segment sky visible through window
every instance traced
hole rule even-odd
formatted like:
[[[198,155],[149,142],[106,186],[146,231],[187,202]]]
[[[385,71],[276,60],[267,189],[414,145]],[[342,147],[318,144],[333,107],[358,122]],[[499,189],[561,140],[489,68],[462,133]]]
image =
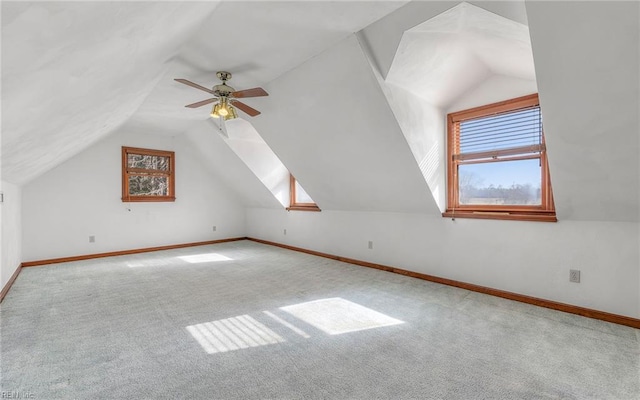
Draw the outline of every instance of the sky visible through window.
[[[470,173],[474,175],[478,185],[485,187],[492,185],[496,187],[500,186],[505,187],[509,187],[515,184],[529,184],[535,188],[539,187],[541,183],[541,172],[538,158],[530,160],[523,160],[517,161],[474,164],[469,164],[460,166],[460,174]]]
[[[540,145],[542,141],[542,121],[539,107],[535,107],[503,114],[464,121],[460,122],[460,154],[507,149],[533,145]],[[465,165],[460,167],[460,173],[472,175],[475,184],[483,187],[494,186],[510,187],[515,184],[529,184],[536,189],[541,183],[541,173],[539,160],[530,160],[495,162]]]

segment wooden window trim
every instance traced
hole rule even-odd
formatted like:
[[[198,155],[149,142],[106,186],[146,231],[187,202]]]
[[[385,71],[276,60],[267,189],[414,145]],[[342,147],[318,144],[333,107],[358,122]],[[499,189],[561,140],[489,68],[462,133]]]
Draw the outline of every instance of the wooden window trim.
[[[525,159],[540,159],[541,167],[541,206],[492,205],[459,205],[459,191],[457,179],[457,167],[466,163],[473,159],[472,163],[491,162],[501,162],[482,158],[489,155],[480,153],[460,156],[455,154],[455,125],[460,122],[471,119],[489,116],[531,107],[539,107],[538,93],[513,99],[452,113],[447,116],[447,210],[441,215],[451,218],[467,218],[553,222],[557,222],[549,172],[547,156],[543,133],[542,144],[539,149],[540,153],[533,155],[518,155],[511,151],[503,152],[506,157],[501,161],[509,161]],[[536,150],[533,145],[529,150]]]
[[[290,173],[290,206],[285,209],[288,211],[307,211],[320,212],[321,210],[316,203],[300,203],[296,202],[296,179]]]
[[[122,146],[122,196],[121,200],[124,202],[175,202],[175,153],[171,151],[156,150]],[[165,196],[133,196],[129,195],[129,175],[136,175],[142,173],[147,175],[166,176],[169,182],[169,195]],[[156,156],[169,157],[169,171],[163,171],[150,169],[134,168],[128,168],[128,154],[135,154]]]

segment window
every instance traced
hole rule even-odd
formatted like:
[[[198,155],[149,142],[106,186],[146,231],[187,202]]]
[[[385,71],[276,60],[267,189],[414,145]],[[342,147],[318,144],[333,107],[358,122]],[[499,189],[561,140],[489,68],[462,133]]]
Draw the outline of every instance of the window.
[[[174,152],[136,148],[122,147],[122,202],[170,202],[175,201],[175,161]]]
[[[321,211],[314,201],[311,198],[292,175],[290,175],[290,206],[286,210],[313,211]]]
[[[556,221],[547,161],[538,96],[535,94],[455,113],[448,115],[448,199],[447,209],[443,216],[458,217],[544,221]]]

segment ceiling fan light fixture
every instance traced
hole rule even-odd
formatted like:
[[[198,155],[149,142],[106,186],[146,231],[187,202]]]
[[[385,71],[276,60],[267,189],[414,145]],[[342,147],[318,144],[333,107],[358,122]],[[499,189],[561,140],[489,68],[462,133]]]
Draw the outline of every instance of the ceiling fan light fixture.
[[[213,118],[218,118],[220,117],[218,112],[219,104],[215,104],[213,107],[211,112],[210,115]]]
[[[234,119],[238,117],[234,107],[233,108],[230,104],[228,107],[229,113],[225,118],[225,120],[227,120]]]
[[[218,115],[219,115],[222,117],[226,117],[229,115],[228,104],[228,103],[223,97],[219,103],[219,106],[217,110]]]
[[[226,101],[221,100],[220,102],[214,105],[212,110],[210,116],[214,118],[224,118],[225,121],[237,118],[237,114],[234,108]]]

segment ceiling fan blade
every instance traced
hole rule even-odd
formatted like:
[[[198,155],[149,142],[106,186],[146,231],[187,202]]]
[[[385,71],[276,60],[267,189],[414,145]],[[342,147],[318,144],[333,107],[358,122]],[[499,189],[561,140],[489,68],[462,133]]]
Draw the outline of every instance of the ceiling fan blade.
[[[190,108],[197,108],[214,102],[218,100],[217,98],[213,98],[209,99],[194,103],[185,106],[185,107]]]
[[[216,93],[212,90],[205,87],[192,82],[185,79],[173,79],[176,81],[195,88],[199,89],[211,94],[216,95]]]
[[[263,89],[259,87],[255,87],[257,88],[254,88],[232,92],[231,95],[236,98],[244,98],[255,97],[268,96],[268,93]]]
[[[259,115],[260,113],[259,111],[237,100],[232,102],[232,105],[249,115],[253,117]]]

